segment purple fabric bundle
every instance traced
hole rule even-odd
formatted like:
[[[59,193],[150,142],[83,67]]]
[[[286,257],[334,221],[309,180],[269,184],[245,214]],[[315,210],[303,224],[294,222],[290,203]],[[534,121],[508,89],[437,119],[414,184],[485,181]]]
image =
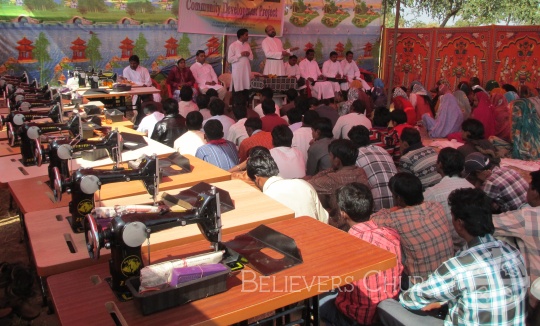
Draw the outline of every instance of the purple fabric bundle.
[[[201,265],[190,267],[174,268],[171,275],[171,280],[169,284],[172,287],[176,287],[180,284],[212,275],[227,270],[227,267],[221,264],[209,264],[205,265]]]

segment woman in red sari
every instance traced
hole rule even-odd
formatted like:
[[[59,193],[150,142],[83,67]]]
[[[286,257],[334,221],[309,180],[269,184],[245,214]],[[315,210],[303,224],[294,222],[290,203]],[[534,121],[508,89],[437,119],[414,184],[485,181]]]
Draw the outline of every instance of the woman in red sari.
[[[417,121],[416,118],[416,113],[414,107],[408,99],[406,94],[404,90],[399,87],[395,87],[393,94],[393,103],[394,109],[398,109],[402,110],[406,113],[407,117],[407,123],[411,125],[411,126],[415,126]]]
[[[495,129],[495,121],[494,108],[490,101],[488,94],[481,88],[477,88],[474,90],[477,103],[476,107],[473,110],[470,117],[481,121],[484,127],[484,135],[487,140],[490,136],[494,136],[496,134]]]

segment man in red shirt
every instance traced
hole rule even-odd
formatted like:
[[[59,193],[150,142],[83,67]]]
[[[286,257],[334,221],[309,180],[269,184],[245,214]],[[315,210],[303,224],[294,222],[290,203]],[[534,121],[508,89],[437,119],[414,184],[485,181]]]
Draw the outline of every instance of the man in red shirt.
[[[272,138],[271,132],[262,131],[262,122],[260,118],[256,118],[252,117],[247,119],[244,124],[244,126],[249,137],[242,141],[239,147],[239,162],[244,162],[248,158],[249,150],[256,146],[262,146],[269,149],[273,149]]]
[[[276,114],[275,106],[275,102],[271,99],[265,99],[262,103],[262,107],[264,115],[261,119],[262,123],[262,130],[264,131],[271,132],[275,126],[282,125],[288,125],[287,121],[283,119]]]

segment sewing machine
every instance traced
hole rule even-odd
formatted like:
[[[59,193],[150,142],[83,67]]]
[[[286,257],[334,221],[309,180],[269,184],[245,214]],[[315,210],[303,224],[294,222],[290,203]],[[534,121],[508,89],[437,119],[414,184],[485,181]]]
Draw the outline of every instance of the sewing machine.
[[[17,129],[25,123],[23,122],[28,122],[34,120],[34,119],[49,118],[55,123],[61,123],[63,114],[61,104],[55,104],[50,108],[48,112],[21,111],[12,111],[8,114],[4,116],[0,116],[0,131],[3,130],[4,125],[6,125],[6,128],[11,129],[11,133],[14,135],[17,134]]]
[[[63,192],[71,193],[72,199],[69,205],[69,211],[71,215],[68,219],[70,222],[73,232],[78,233],[84,232],[83,220],[85,216],[91,212],[95,205],[94,200],[94,194],[105,184],[120,182],[126,182],[136,180],[141,180],[148,193],[153,196],[154,203],[157,203],[157,195],[159,191],[159,162],[156,154],[151,157],[144,155],[133,164],[137,167],[130,169],[119,169],[105,170],[89,168],[76,170],[69,179],[62,179],[61,174],[58,168],[54,167],[51,173],[52,179],[50,179],[55,199],[57,202],[61,201],[61,197]]]
[[[109,262],[109,267],[111,275],[111,289],[121,296],[128,292],[125,282],[129,277],[138,276],[143,266],[141,247],[144,242],[149,238],[151,233],[179,226],[197,224],[201,232],[207,240],[211,242],[214,251],[220,250],[221,236],[221,217],[219,192],[213,186],[208,193],[203,192],[198,194],[196,204],[190,209],[184,212],[173,212],[166,210],[154,213],[126,213],[122,215],[118,215],[111,219],[106,226],[90,214],[85,216],[85,225],[86,231],[85,236],[88,252],[92,259],[99,259],[100,248],[106,248],[111,250],[111,258]]]

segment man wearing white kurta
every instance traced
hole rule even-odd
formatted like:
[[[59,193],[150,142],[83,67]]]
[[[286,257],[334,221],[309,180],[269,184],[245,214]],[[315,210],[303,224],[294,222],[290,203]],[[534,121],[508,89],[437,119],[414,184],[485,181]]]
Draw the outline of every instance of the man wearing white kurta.
[[[283,64],[284,68],[283,67],[285,76],[294,77],[297,79],[301,78],[301,73],[299,65],[297,63],[298,59],[295,55],[291,55],[293,56],[290,56],[288,62]]]
[[[268,25],[265,30],[267,37],[263,40],[262,44],[262,48],[264,52],[266,59],[263,75],[269,75],[284,76],[285,74],[283,67],[283,57],[290,56],[292,51],[296,50],[298,48],[293,48],[285,50],[280,39],[276,38],[276,32],[274,26]]]
[[[360,71],[357,65],[353,60],[353,52],[347,50],[345,60],[341,60],[341,64],[343,76],[347,78],[347,83],[341,83],[341,90],[346,91],[349,89],[349,84],[354,80],[361,79]]]
[[[331,51],[329,60],[325,61],[323,64],[322,74],[328,78],[342,78],[343,73],[340,62],[336,61],[338,56],[336,51]],[[340,86],[338,82],[332,82],[333,91],[336,93],[341,90]]]
[[[308,49],[306,52],[306,58],[300,62],[299,66],[300,68],[301,76],[306,80],[306,84],[310,85],[312,96],[318,99],[326,99],[335,97],[332,84],[326,81],[317,81],[322,74],[319,68],[318,64],[314,59],[315,54],[313,49]]]
[[[129,66],[123,69],[123,78],[124,78],[139,86],[145,86],[152,87],[152,81],[148,69],[140,66],[140,58],[136,55],[132,55],[129,59]],[[153,100],[158,103],[161,102],[161,97],[159,93],[153,94]],[[134,95],[132,98],[132,105],[135,106],[137,102],[138,96]],[[137,115],[138,111],[134,111],[134,119]]]
[[[253,60],[253,56],[250,45],[247,41],[249,36],[247,29],[240,29],[237,33],[238,40],[234,42],[229,46],[228,55],[228,61],[232,66],[232,73],[231,88],[236,92],[247,90],[251,88],[250,84],[251,62]]]
[[[227,90],[223,86],[219,84],[217,76],[212,66],[205,62],[206,56],[205,52],[202,50],[198,50],[196,53],[196,61],[190,68],[191,71],[198,85],[199,90],[202,94],[206,94],[207,90],[211,88],[215,89],[218,93],[218,97],[223,100],[226,94]]]

